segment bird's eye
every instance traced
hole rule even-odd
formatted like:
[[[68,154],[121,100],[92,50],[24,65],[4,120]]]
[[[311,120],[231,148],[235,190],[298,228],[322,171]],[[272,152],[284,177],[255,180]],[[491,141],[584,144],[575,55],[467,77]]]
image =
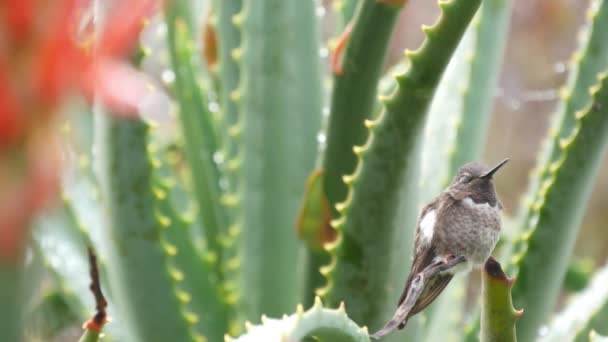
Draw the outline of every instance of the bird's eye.
[[[466,175],[462,175],[459,179],[460,182],[463,183],[467,183],[471,181],[471,177],[469,175],[465,174]]]

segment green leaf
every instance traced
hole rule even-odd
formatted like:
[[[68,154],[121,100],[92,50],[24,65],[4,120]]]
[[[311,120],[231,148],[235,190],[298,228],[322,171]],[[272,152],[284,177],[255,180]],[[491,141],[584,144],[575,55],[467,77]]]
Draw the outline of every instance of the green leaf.
[[[608,265],[605,265],[595,273],[588,287],[578,294],[569,298],[563,310],[554,317],[548,327],[544,327],[537,342],[547,342],[570,341],[583,342],[588,340],[589,333],[594,329],[603,334],[608,334],[608,304],[608,288],[606,285],[608,282]]]
[[[340,26],[345,27],[351,20],[354,16],[358,5],[360,7],[365,0],[333,0],[333,6],[340,15]]]
[[[3,307],[0,311],[0,341],[22,341],[22,333],[23,327],[22,316],[23,306],[21,302],[22,298],[21,289],[22,291],[22,270],[17,264],[7,264],[5,260],[0,261],[0,307]]]
[[[315,6],[314,1],[288,0],[246,0],[237,21],[242,25],[242,47],[238,54],[241,67],[241,83],[238,94],[242,120],[241,169],[239,182],[242,213],[237,222],[241,229],[239,240],[241,267],[240,285],[244,316],[249,319],[257,319],[261,314],[278,315],[295,306],[301,293],[303,263],[299,262],[300,245],[295,228],[297,210],[304,193],[306,178],[313,168],[317,151],[317,136],[321,120],[321,88],[319,58],[319,37],[316,25]]]
[[[221,292],[223,286],[228,286],[226,282],[220,283],[214,270],[218,261],[212,255],[200,253],[193,243],[192,225],[177,213],[168,195],[171,187],[162,181],[155,181],[156,216],[159,223],[163,228],[161,232],[161,240],[168,259],[168,265],[170,272],[176,276],[172,277],[174,290],[180,302],[182,309],[188,319],[190,319],[197,333],[211,341],[219,341],[229,329],[229,315],[231,309],[229,301],[225,293]]]
[[[175,81],[175,91],[180,107],[180,120],[185,142],[186,157],[190,168],[195,197],[197,201],[198,212],[204,231],[206,245],[210,252],[214,253],[218,260],[223,260],[222,249],[220,244],[221,236],[228,228],[228,216],[220,202],[222,191],[220,187],[220,172],[218,164],[214,160],[214,154],[218,151],[216,131],[200,84],[202,71],[198,57],[194,52],[193,33],[189,29],[186,23],[191,9],[188,1],[182,0],[171,1],[165,12],[168,29],[168,40],[171,62],[176,76]]]
[[[80,317],[71,307],[70,302],[62,292],[54,291],[46,294],[26,316],[27,324],[27,330],[32,332],[32,334],[45,340],[50,340],[61,331],[79,321]]]
[[[353,146],[363,144],[369,132],[363,122],[371,116],[377,96],[377,85],[382,72],[388,45],[400,8],[392,5],[374,0],[362,0],[353,23],[352,28],[341,62],[343,70],[341,74],[334,75],[333,87],[326,147],[323,161],[324,177],[324,189],[332,210],[332,215],[335,219],[337,215],[334,209],[335,204],[344,200],[347,194],[347,187],[342,180],[343,176],[353,172],[357,162],[356,156],[353,152]]]
[[[482,292],[481,325],[481,342],[517,342],[515,325],[516,321],[522,316],[523,311],[514,310],[511,297],[511,289],[515,280],[506,276],[499,263],[492,257],[485,263],[482,275]]]
[[[555,141],[561,151],[559,159],[548,166],[551,176],[543,182],[538,199],[533,205],[534,212],[527,225],[527,229],[514,244],[509,270],[518,270],[517,277],[518,281],[513,290],[513,300],[517,306],[525,306],[526,314],[518,324],[518,338],[524,342],[535,337],[539,328],[546,320],[548,315],[554,308],[569,262],[576,238],[600,163],[602,157],[608,146],[608,73],[603,73],[599,84],[591,89],[592,103],[576,115],[576,126],[569,137]]]
[[[98,148],[98,166],[97,170],[103,204],[105,240],[111,241],[105,254],[107,272],[112,296],[115,301],[112,312],[119,312],[125,326],[129,341],[168,341],[172,340],[187,341],[191,339],[190,323],[182,313],[177,294],[174,290],[172,277],[178,276],[168,268],[166,253],[161,246],[160,233],[162,226],[157,222],[152,184],[152,166],[147,153],[148,126],[136,119],[126,120],[102,113],[96,113],[95,137]]]
[[[240,199],[238,193],[239,174],[241,170],[241,159],[239,155],[242,142],[242,131],[241,123],[243,119],[239,109],[239,92],[238,87],[240,79],[240,65],[236,62],[241,44],[241,24],[239,14],[242,10],[242,0],[222,0],[217,3],[218,11],[218,21],[217,26],[219,43],[219,76],[221,84],[219,95],[223,129],[223,137],[221,152],[224,162],[222,166],[227,184],[226,194],[222,203],[226,206],[230,219],[231,229],[236,232],[237,228],[235,220],[240,208]]]
[[[582,27],[580,35],[580,45],[577,51],[573,54],[570,64],[570,71],[566,85],[561,91],[561,101],[554,115],[548,137],[539,157],[536,167],[531,174],[530,181],[523,205],[520,209],[521,226],[524,230],[534,213],[533,205],[542,196],[541,191],[542,184],[551,177],[551,170],[549,166],[560,158],[561,152],[558,141],[571,135],[577,124],[576,113],[586,108],[592,100],[588,89],[594,85],[598,74],[608,68],[608,46],[606,42],[608,35],[608,1],[602,0],[592,0],[587,15],[587,21]]]
[[[323,307],[317,296],[314,306],[305,312],[300,304],[296,313],[289,316],[285,316],[281,319],[272,319],[262,316],[262,325],[253,325],[246,323],[246,333],[240,337],[235,339],[227,338],[226,342],[248,342],[284,340],[291,341],[303,341],[312,338],[319,341],[346,342],[369,342],[370,339],[366,328],[360,328],[353,321],[348,318],[343,306],[336,310],[328,309]]]

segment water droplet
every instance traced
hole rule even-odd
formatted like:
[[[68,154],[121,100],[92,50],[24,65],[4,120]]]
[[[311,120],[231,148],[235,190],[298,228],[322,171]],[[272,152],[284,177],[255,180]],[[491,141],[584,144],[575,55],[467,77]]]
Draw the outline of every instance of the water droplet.
[[[321,6],[317,6],[316,11],[316,15],[319,17],[324,17],[326,13],[326,10],[324,6],[320,5]]]
[[[329,54],[329,49],[326,47],[321,47],[319,50],[319,56],[322,58],[327,58]]]
[[[328,117],[330,113],[330,111],[329,107],[326,106],[322,108],[322,116],[324,117]]]
[[[216,151],[213,155],[213,159],[216,164],[222,164],[224,161],[224,154],[220,151]]]
[[[166,84],[172,84],[175,80],[175,72],[174,74],[173,70],[167,69],[162,72],[161,77],[162,81]]]
[[[317,135],[317,139],[318,143],[323,144],[325,144],[326,140],[326,136],[325,133],[321,132],[320,131]]]
[[[515,99],[510,99],[508,102],[508,106],[513,110],[519,110],[521,107],[521,102],[519,100]]]
[[[210,102],[208,105],[208,110],[212,113],[217,113],[219,110],[219,104],[216,102]]]
[[[219,181],[219,185],[222,190],[227,190],[229,185],[229,182],[227,178],[225,177],[221,177]]]
[[[563,73],[567,71],[567,67],[566,63],[562,62],[558,62],[553,65],[553,69],[557,74]]]
[[[156,34],[157,34],[159,38],[163,38],[166,36],[167,32],[167,27],[166,23],[162,22],[159,22],[156,29]]]

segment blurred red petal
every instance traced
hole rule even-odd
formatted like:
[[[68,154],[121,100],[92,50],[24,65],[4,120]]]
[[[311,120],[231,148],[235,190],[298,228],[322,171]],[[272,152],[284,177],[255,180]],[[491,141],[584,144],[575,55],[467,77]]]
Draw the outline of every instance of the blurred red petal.
[[[5,65],[5,64],[0,61],[0,149],[13,142],[20,137],[23,132],[24,118],[19,109],[18,101],[11,86]]]
[[[36,214],[54,198],[59,188],[59,165],[57,152],[54,143],[49,135],[45,135],[46,140],[40,138],[29,146],[26,174],[15,174],[15,167],[8,157],[0,161],[0,174],[3,190],[0,194],[0,261],[4,260],[13,261],[18,259],[23,252],[29,233],[29,224]]]
[[[153,0],[129,0],[120,2],[109,16],[100,39],[96,45],[96,49],[95,53],[100,56],[113,57],[126,54],[137,43],[139,35],[144,26],[145,21],[153,12],[157,6],[157,1]]]
[[[34,69],[36,78],[35,82],[39,95],[44,102],[51,104],[56,103],[67,89],[74,85],[86,62],[86,57],[83,52],[76,46],[71,36],[75,4],[75,0],[62,0],[58,6],[58,11],[56,16],[49,28],[45,37],[43,38]]]
[[[5,6],[7,17],[6,19],[7,29],[13,41],[18,42],[23,41],[30,32],[32,28],[34,11],[32,0],[8,0]]]
[[[100,58],[93,63],[87,73],[83,86],[84,91],[88,98],[92,99],[93,95],[98,96],[102,103],[115,114],[132,117],[138,115],[137,107],[148,91],[149,84],[144,74],[125,63],[116,60]]]
[[[17,259],[24,244],[26,237],[28,219],[32,210],[27,205],[26,194],[19,190],[18,185],[14,184],[12,188],[3,190],[4,194],[0,200],[2,207],[0,210],[0,260],[7,260],[11,261]]]

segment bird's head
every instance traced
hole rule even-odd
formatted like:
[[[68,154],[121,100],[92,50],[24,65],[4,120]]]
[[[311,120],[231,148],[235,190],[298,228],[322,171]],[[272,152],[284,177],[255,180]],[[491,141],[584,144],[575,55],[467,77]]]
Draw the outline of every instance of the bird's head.
[[[509,159],[505,159],[493,167],[489,168],[479,163],[468,163],[460,167],[452,181],[449,188],[452,191],[462,191],[470,194],[474,197],[488,197],[487,199],[495,198],[495,193],[493,179],[494,174],[503,166],[507,163]]]

